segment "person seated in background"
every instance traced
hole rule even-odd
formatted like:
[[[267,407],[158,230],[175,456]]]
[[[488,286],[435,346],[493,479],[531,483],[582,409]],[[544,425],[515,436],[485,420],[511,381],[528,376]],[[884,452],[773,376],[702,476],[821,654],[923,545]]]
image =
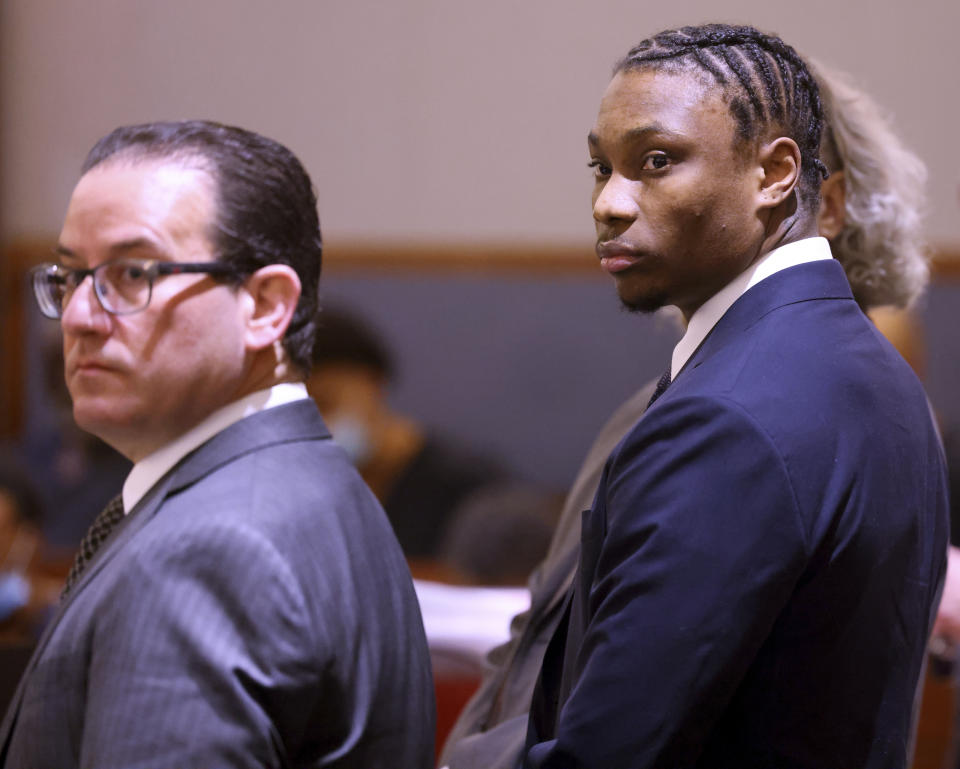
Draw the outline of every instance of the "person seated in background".
[[[458,581],[467,584],[493,586],[522,586],[546,554],[563,502],[562,496],[547,492],[537,486],[515,483],[485,486],[472,494],[454,511],[440,546],[439,556],[442,563]]]
[[[51,556],[61,562],[64,579],[83,535],[129,473],[132,463],[99,438],[80,429],[73,420],[71,399],[64,380],[64,364],[60,334],[47,334],[41,345],[41,358],[43,366],[42,387],[39,395],[42,405],[42,420],[29,426],[22,439],[11,446],[38,493],[43,510],[43,535],[46,543],[59,552],[51,551]]]
[[[0,455],[0,640],[31,643],[36,640],[45,620],[47,611],[56,601],[60,585],[45,578],[37,568],[42,545],[42,510],[38,492],[25,477],[18,462]]]
[[[0,452],[0,708],[6,710],[58,593],[56,580],[46,579],[36,568],[37,554],[41,546],[41,508],[37,492],[26,479],[20,463],[12,457]]]
[[[64,553],[52,548],[44,535],[45,511],[42,505],[40,492],[30,480],[23,462],[16,456],[0,450],[0,709],[6,709],[36,644],[53,613],[69,564],[64,565]]]
[[[821,66],[815,68],[827,121],[820,157],[831,173],[821,187],[822,201],[818,221],[819,232],[830,240],[833,255],[845,269],[854,297],[864,310],[885,305],[907,307],[924,291],[929,275],[920,221],[926,172],[921,160],[902,144],[872,100],[840,75]],[[531,608],[513,618],[510,641],[490,652],[484,681],[453,727],[441,755],[440,764],[455,769],[511,767],[518,765],[525,740],[531,697],[547,645],[561,619],[563,597],[572,582],[580,550],[581,512],[590,507],[606,458],[644,412],[657,383],[648,382],[614,412],[590,448],[568,494],[546,558],[530,577]],[[950,593],[951,570],[944,590]]]
[[[333,436],[350,457],[383,506],[405,554],[416,568],[415,576],[424,574],[435,566],[444,532],[455,509],[479,488],[508,479],[508,474],[497,461],[447,438],[431,432],[411,418],[392,410],[388,396],[395,374],[395,363],[384,341],[370,325],[349,310],[333,307],[322,310],[315,341],[312,370],[307,381],[308,392],[315,400]]]

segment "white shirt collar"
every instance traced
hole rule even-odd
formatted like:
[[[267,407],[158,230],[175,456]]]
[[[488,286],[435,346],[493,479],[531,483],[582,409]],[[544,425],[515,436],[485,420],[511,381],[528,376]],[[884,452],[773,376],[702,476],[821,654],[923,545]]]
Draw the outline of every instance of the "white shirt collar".
[[[691,317],[685,334],[673,351],[671,366],[671,379],[675,378],[714,326],[733,304],[749,289],[766,278],[786,268],[809,262],[832,258],[828,240],[822,237],[812,237],[786,244],[771,251],[754,263],[703,304]]]
[[[135,464],[124,482],[122,494],[125,514],[129,512],[165,473],[186,455],[218,433],[244,418],[273,407],[308,398],[307,390],[303,383],[283,383],[249,394],[215,411],[198,424],[176,439],[145,457]]]

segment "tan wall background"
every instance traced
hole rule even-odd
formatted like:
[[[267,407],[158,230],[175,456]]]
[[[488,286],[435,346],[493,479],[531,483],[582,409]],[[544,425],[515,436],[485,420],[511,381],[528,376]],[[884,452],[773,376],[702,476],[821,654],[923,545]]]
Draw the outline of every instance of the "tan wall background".
[[[287,144],[303,159],[318,189],[328,268],[325,289],[334,295],[350,286],[344,273],[362,276],[351,296],[390,328],[407,323],[411,351],[429,348],[422,335],[462,317],[445,365],[462,375],[438,396],[427,386],[438,377],[433,356],[414,369],[427,383],[409,382],[410,395],[397,394],[411,412],[482,439],[493,412],[533,413],[540,393],[552,385],[543,366],[524,379],[521,366],[547,337],[559,336],[557,361],[580,332],[579,352],[593,354],[600,342],[568,318],[571,305],[595,323],[623,324],[621,343],[638,362],[647,327],[618,316],[607,286],[591,258],[590,185],[585,140],[613,62],[641,39],[665,27],[715,20],[750,23],[781,34],[801,52],[850,73],[894,116],[896,126],[930,166],[929,235],[939,251],[938,278],[960,276],[960,171],[958,167],[960,4],[954,0],[794,0],[675,0],[667,4],[632,0],[126,0],[0,0],[0,437],[19,434],[45,406],[36,401],[36,336],[42,327],[23,284],[25,268],[46,253],[56,234],[82,159],[95,140],[118,124],[203,116],[256,129]],[[665,353],[649,352],[650,371],[616,371],[571,388],[568,399],[581,419],[577,434],[548,442],[570,447],[572,464],[609,411],[641,377],[658,373]],[[949,340],[931,340],[931,384],[953,397],[959,339],[953,339],[952,293],[948,290],[932,330],[951,329]],[[445,284],[423,300],[417,281],[447,280],[437,270],[478,268],[507,279],[485,294],[485,281]],[[605,292],[588,313],[576,290],[559,306],[548,278],[595,281]],[[496,434],[505,447],[526,438],[536,443],[528,454],[543,453],[545,427],[517,418],[515,436]],[[415,324],[425,305],[441,305],[445,289],[487,312],[452,305]],[[477,384],[516,371],[497,399]],[[509,317],[494,350],[482,338],[499,316]],[[509,315],[498,302],[535,307],[525,317]],[[491,356],[469,369],[471,343]],[[382,278],[396,281],[371,300],[371,284]],[[531,404],[509,404],[529,392]],[[448,410],[427,414],[438,402]]]
[[[744,21],[778,32],[802,52],[849,72],[894,115],[899,130],[931,165],[929,234],[939,244],[960,244],[958,145],[960,54],[960,3],[935,0],[888,2],[872,0],[741,0],[656,3],[639,0],[490,0],[467,2],[452,0],[278,0],[274,2],[216,0],[3,0],[0,12],[0,233],[4,239],[55,235],[83,155],[96,138],[118,124],[165,118],[207,117],[243,125],[280,139],[301,156],[318,186],[322,224],[329,242],[486,242],[512,245],[591,242],[585,140],[612,63],[639,39],[664,27],[713,20]]]

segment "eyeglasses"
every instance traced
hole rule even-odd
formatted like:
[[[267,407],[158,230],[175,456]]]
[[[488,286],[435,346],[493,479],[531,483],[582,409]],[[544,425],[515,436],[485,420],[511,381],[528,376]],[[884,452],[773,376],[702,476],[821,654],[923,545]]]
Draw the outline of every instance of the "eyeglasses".
[[[132,314],[146,309],[150,303],[154,281],[161,276],[189,273],[204,273],[216,276],[236,276],[241,273],[234,266],[219,262],[183,263],[131,258],[121,258],[102,263],[91,269],[74,269],[55,264],[41,264],[30,271],[34,293],[41,311],[48,318],[59,319],[75,291],[88,276],[92,276],[95,295],[104,311],[116,315]]]

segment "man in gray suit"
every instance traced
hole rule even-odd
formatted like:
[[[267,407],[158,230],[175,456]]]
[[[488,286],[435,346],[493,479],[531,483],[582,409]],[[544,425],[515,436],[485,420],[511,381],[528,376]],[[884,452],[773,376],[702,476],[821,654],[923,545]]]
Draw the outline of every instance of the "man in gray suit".
[[[120,497],[104,511],[86,536],[59,609],[28,667],[0,731],[1,766],[17,769],[247,767],[426,767],[432,763],[434,706],[427,648],[409,573],[385,515],[328,432],[302,384],[316,328],[321,245],[315,198],[307,172],[285,147],[245,130],[198,121],[119,128],[93,147],[71,199],[57,249],[59,261],[34,270],[34,289],[44,314],[62,321],[67,382],[77,423],[135,462]]]

